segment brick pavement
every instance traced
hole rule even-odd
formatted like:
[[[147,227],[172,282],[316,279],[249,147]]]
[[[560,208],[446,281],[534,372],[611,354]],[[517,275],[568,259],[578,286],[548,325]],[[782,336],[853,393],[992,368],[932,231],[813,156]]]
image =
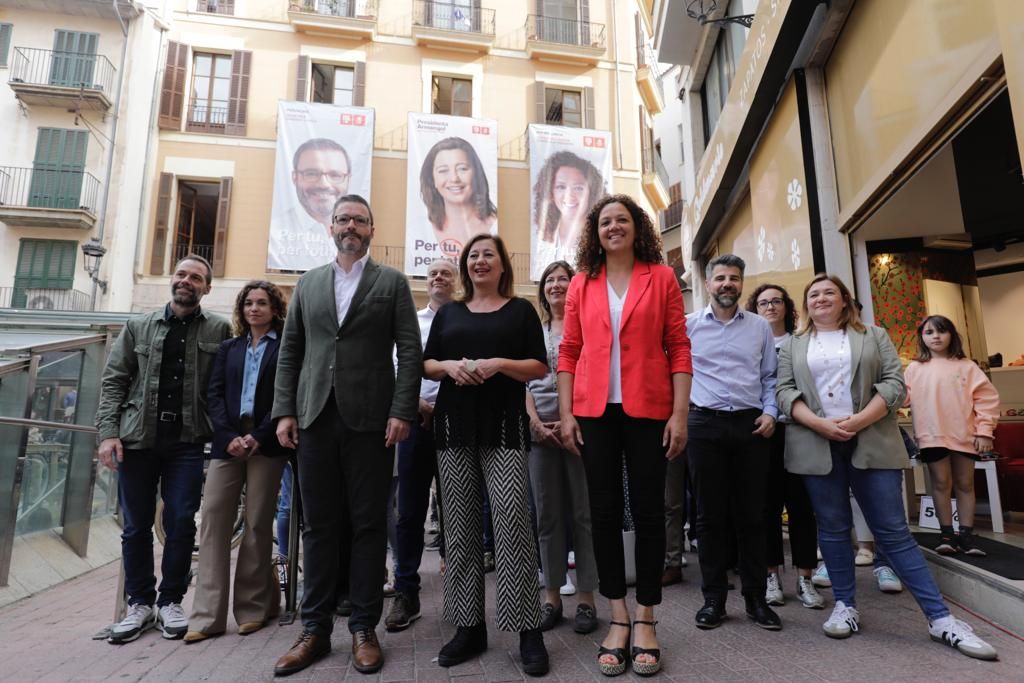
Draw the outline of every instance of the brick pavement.
[[[693,613],[700,607],[699,572],[691,565],[684,584],[668,588],[658,613],[660,642],[664,652],[663,681],[882,681],[886,683],[943,680],[950,683],[1024,681],[1024,642],[968,615],[980,635],[998,648],[1002,660],[994,663],[976,661],[929,641],[924,620],[909,594],[888,597],[875,590],[870,568],[858,569],[862,632],[844,641],[829,640],[819,630],[827,612],[804,609],[791,597],[795,575],[791,570],[784,577],[788,601],[780,610],[785,630],[775,633],[763,631],[746,620],[738,594],[729,597],[730,619],[717,630],[702,633],[692,625]],[[116,646],[89,639],[111,617],[118,572],[116,562],[0,610],[0,681],[111,681],[273,681],[272,668],[277,657],[286,651],[300,630],[300,625],[272,626],[244,638],[232,633],[193,645],[163,640],[155,629],[128,645]],[[445,670],[431,661],[454,629],[441,621],[437,553],[425,553],[423,616],[409,631],[381,635],[387,659],[380,675],[363,677],[350,666],[348,631],[339,623],[333,653],[313,667],[281,681],[408,681],[469,683],[521,680],[517,635],[490,631],[490,650],[478,660]],[[602,680],[594,661],[603,629],[590,636],[575,635],[567,622],[545,636],[553,666],[546,680],[589,681]],[[494,574],[488,575],[488,604],[493,608]],[[566,615],[574,613],[575,598],[566,598]]]

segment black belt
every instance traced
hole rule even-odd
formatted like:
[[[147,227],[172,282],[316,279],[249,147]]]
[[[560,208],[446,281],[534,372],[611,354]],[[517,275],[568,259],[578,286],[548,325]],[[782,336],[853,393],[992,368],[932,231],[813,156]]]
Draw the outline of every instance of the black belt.
[[[173,423],[178,421],[178,413],[173,412],[169,411],[160,411],[158,417],[159,422]]]
[[[758,416],[762,414],[762,410],[754,408],[734,410],[735,411],[711,409],[699,406],[691,403],[689,409],[691,413],[710,415],[718,417],[743,417]]]

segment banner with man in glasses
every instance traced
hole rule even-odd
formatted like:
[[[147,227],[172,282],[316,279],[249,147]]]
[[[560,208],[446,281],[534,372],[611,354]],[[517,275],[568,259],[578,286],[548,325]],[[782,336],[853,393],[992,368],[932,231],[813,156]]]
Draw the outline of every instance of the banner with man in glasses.
[[[267,270],[305,271],[328,262],[336,255],[337,249],[330,236],[332,212],[335,201],[344,194],[357,193],[370,200],[374,118],[374,109],[327,104],[281,101],[278,108],[278,135],[267,262]]]

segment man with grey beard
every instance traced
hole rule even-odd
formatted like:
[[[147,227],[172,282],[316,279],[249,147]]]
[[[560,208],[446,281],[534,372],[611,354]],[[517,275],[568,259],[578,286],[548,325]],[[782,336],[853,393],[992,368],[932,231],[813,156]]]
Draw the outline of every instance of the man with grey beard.
[[[359,195],[344,195],[334,204],[331,234],[338,251],[334,261],[306,272],[299,280],[291,300],[279,350],[273,416],[277,421],[277,437],[284,447],[297,448],[298,480],[305,523],[303,532],[304,590],[301,613],[304,629],[289,651],[276,662],[275,675],[286,675],[302,670],[329,652],[335,605],[341,531],[346,515],[352,528],[348,595],[353,609],[348,624],[352,639],[352,664],[360,673],[373,673],[383,666],[384,658],[375,630],[383,611],[382,569],[386,558],[386,509],[392,477],[395,445],[408,437],[413,420],[418,417],[418,399],[423,365],[419,325],[409,284],[402,272],[376,263],[368,254],[374,231],[373,216],[367,201]],[[398,364],[392,364],[393,348]]]
[[[688,425],[687,456],[697,500],[697,536],[704,605],[696,614],[696,627],[709,630],[723,623],[728,586],[727,571],[738,546],[739,566],[747,617],[766,630],[781,630],[781,621],[766,603],[765,540],[763,526],[764,489],[769,460],[769,443],[778,413],[775,399],[777,359],[771,327],[763,317],[742,310],[738,305],[742,292],[745,264],[740,257],[726,253],[707,263],[705,287],[712,300],[708,306],[686,317],[693,355],[693,380]]]

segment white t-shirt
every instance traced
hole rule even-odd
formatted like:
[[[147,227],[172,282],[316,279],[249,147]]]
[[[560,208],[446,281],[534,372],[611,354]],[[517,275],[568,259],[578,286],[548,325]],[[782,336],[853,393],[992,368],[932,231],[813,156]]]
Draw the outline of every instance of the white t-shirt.
[[[620,329],[623,310],[625,301],[628,294],[628,286],[620,298],[609,281],[607,285],[611,326],[613,336],[610,363],[610,372],[608,396],[608,403],[622,403],[621,363],[620,358]]]
[[[807,353],[807,363],[815,382],[816,389],[826,417],[847,417],[854,413],[852,398],[852,379],[851,352],[845,329],[832,331],[817,331],[811,335]]]

